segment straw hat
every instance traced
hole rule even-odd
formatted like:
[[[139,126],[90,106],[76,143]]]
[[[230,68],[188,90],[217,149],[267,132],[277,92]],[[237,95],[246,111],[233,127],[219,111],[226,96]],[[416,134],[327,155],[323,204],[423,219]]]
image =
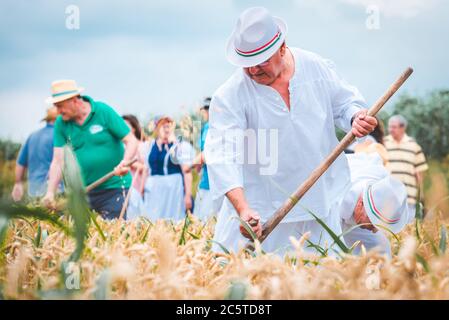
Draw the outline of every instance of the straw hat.
[[[229,37],[226,48],[226,57],[231,64],[241,67],[249,67],[257,65],[266,61],[280,48],[285,39],[287,32],[287,25],[282,19],[272,16],[268,10],[262,7],[254,7],[246,10],[241,14],[230,37]]]
[[[405,187],[402,182],[390,176],[388,176],[380,180],[366,184],[366,185],[363,191],[363,202],[365,210],[370,220],[373,225],[380,225],[389,229],[394,233],[398,233],[404,228],[407,223],[408,219],[407,192]]]
[[[52,83],[51,88],[52,96],[47,98],[46,101],[47,104],[55,104],[62,101],[66,100],[79,95],[85,88],[78,87],[74,80],[57,80]]]
[[[174,122],[173,119],[167,116],[160,116],[155,119],[155,127],[156,129],[160,127],[162,125],[168,122],[168,123],[172,123]]]
[[[47,109],[47,113],[46,115],[41,121],[51,122],[55,121],[58,115],[58,113],[57,108],[53,106]]]

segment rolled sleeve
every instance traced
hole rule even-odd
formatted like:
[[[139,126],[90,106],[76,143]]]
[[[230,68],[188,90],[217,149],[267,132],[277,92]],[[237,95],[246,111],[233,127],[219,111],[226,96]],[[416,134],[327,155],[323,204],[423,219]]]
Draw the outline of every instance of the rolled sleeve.
[[[214,97],[211,102],[209,128],[205,143],[204,153],[208,170],[209,180],[212,197],[215,201],[222,199],[227,192],[238,187],[243,187],[243,173],[242,169],[243,163],[240,159],[243,151],[243,137],[246,126],[246,120],[243,108],[237,105],[232,106],[228,103],[223,102],[220,98]]]

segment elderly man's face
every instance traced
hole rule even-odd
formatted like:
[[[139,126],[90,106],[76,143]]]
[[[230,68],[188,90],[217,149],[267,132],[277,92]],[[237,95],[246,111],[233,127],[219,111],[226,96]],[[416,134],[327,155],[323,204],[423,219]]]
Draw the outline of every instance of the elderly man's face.
[[[58,112],[62,117],[64,121],[67,121],[75,119],[78,114],[79,108],[77,104],[79,100],[75,97],[67,100],[62,101],[55,104],[56,107]]]
[[[253,80],[258,83],[264,85],[269,85],[273,83],[279,76],[283,70],[284,66],[284,63],[283,59],[286,47],[284,43],[280,48],[280,49],[275,52],[274,55],[264,62],[258,65],[248,68],[244,68],[245,73]]]
[[[389,124],[388,129],[390,134],[393,138],[398,140],[402,138],[404,136],[406,128],[397,121],[391,121]]]
[[[359,197],[353,214],[355,223],[358,224],[367,224],[360,227],[363,229],[366,229],[371,231],[375,233],[376,231],[377,233],[377,228],[373,225],[372,225],[370,220],[364,208],[362,195],[359,196]]]

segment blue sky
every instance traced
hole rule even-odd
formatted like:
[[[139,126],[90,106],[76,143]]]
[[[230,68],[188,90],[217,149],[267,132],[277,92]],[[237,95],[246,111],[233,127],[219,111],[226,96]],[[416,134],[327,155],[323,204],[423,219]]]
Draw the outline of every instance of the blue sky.
[[[119,113],[133,113],[145,121],[153,114],[167,114],[176,116],[195,108],[203,97],[210,94],[231,75],[234,69],[225,59],[224,52],[225,43],[240,12],[251,6],[262,5],[287,22],[289,29],[287,44],[313,51],[335,62],[340,73],[351,83],[358,87],[369,103],[374,102],[397,76],[410,64],[416,71],[400,92],[423,95],[434,89],[449,87],[449,70],[447,58],[449,45],[446,37],[449,33],[449,2],[441,0],[331,0],[263,1],[198,0],[136,1],[72,0],[68,1],[36,0],[1,0],[0,6],[0,137],[23,141],[30,132],[39,128],[46,108],[44,101],[49,94],[51,81],[58,79],[74,79],[86,89],[85,93],[114,107]],[[67,5],[77,5],[80,11],[80,30],[66,29]],[[370,15],[366,9],[373,5],[379,10],[379,29],[371,30],[365,26]]]

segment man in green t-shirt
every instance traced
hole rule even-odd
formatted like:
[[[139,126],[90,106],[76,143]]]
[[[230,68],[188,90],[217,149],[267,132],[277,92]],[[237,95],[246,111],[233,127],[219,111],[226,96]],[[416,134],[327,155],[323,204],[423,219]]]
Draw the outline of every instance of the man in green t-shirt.
[[[59,115],[55,122],[54,135],[54,152],[49,174],[48,190],[42,201],[48,206],[53,206],[56,189],[62,177],[62,168],[64,156],[64,147],[67,143],[72,147],[81,170],[83,181],[86,186],[92,183],[114,169],[116,175],[93,190],[88,194],[91,207],[106,219],[113,219],[119,217],[126,195],[131,183],[131,176],[125,164],[133,158],[137,151],[138,142],[120,115],[108,105],[94,100],[87,96],[80,96],[84,88],[79,88],[73,80],[60,80],[52,83],[52,95],[46,101],[55,105],[58,111]]]

